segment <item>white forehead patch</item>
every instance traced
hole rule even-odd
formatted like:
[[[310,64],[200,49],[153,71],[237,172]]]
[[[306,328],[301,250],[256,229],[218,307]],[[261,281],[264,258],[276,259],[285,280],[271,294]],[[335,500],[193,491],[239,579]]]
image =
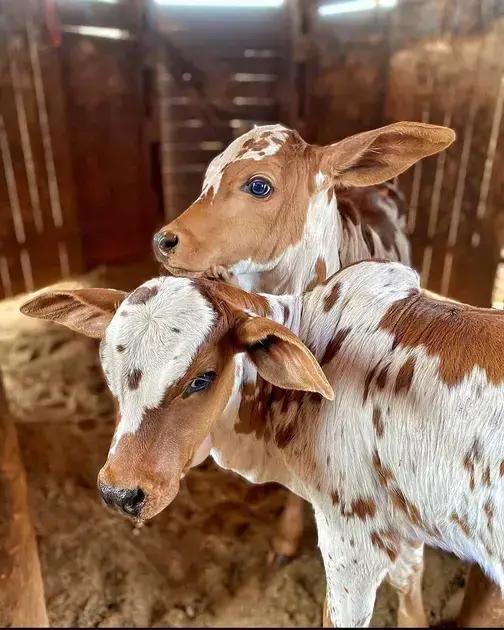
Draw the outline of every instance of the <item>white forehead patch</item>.
[[[110,389],[119,400],[121,419],[115,434],[111,453],[123,434],[135,433],[139,428],[145,409],[157,407],[162,400],[167,388],[183,376],[200,346],[207,338],[215,318],[215,312],[194,285],[192,280],[185,278],[164,277],[148,281],[131,294],[122,304],[107,329],[101,352],[102,363]]]
[[[216,192],[220,184],[223,170],[229,163],[241,160],[253,159],[257,161],[269,156],[275,155],[283,144],[288,139],[289,130],[281,125],[267,125],[255,127],[232,142],[223,152],[216,156],[208,166],[203,183],[202,196],[204,195],[211,189]],[[254,142],[261,143],[261,149],[253,146]],[[253,145],[247,150],[247,143]]]

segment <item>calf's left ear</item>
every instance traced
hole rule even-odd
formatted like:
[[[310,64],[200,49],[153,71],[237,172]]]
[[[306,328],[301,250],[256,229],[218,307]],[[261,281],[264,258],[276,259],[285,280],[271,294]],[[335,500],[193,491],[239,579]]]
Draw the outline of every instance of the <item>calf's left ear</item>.
[[[441,126],[411,122],[397,122],[375,130],[356,134],[329,146],[318,148],[321,155],[320,166],[321,172],[337,185],[362,187],[382,183],[397,176],[421,159],[440,152],[450,146],[457,136],[452,129]]]
[[[64,290],[58,290],[43,292],[33,297],[22,305],[20,309],[23,314],[36,318],[49,320],[63,325],[70,329],[90,337],[101,339],[117,308],[128,294],[124,292],[111,289],[88,288],[90,289]]]
[[[240,348],[244,350],[255,365],[259,374],[266,380],[276,386],[287,389],[315,392],[330,400],[334,399],[333,390],[319,364],[313,355],[297,336],[285,327],[271,320],[261,317],[246,317],[239,320],[235,326],[235,338]]]

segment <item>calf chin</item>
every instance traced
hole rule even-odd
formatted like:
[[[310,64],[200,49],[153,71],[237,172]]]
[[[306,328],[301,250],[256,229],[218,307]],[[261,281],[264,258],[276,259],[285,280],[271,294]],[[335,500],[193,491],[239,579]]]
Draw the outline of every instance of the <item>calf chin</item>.
[[[204,277],[207,272],[199,270],[194,270],[178,267],[171,264],[171,260],[159,260],[164,269],[168,272],[168,276],[169,275],[177,277],[184,277],[195,278]]]
[[[154,493],[154,495],[148,494],[144,505],[138,517],[140,521],[148,520],[156,516],[174,501],[180,489],[180,478],[172,480],[168,487],[161,489]]]

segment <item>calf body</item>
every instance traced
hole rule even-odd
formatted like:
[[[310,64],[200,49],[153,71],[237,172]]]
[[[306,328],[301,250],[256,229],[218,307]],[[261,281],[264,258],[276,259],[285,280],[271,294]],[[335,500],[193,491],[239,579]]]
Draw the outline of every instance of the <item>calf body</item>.
[[[200,197],[184,212],[155,236],[154,249],[161,263],[174,275],[206,275],[228,280],[247,290],[279,294],[300,294],[322,282],[343,266],[372,257],[384,257],[409,264],[409,246],[405,228],[406,207],[397,186],[385,180],[396,176],[421,158],[441,151],[454,140],[454,133],[446,128],[415,123],[396,123],[386,127],[357,135],[323,148],[308,144],[293,130],[277,125],[256,127],[232,142],[207,168]],[[302,531],[302,501],[295,496],[290,496],[272,544],[273,552],[282,556],[293,556]],[[400,590],[399,621],[409,623],[413,617],[414,625],[425,625],[425,620],[417,595],[412,608],[409,590],[420,592],[421,573],[416,570],[411,573],[416,579],[408,591],[402,576],[396,585]],[[260,185],[259,191],[254,191],[253,184]]]
[[[372,613],[377,586],[389,574],[398,586],[420,563],[423,542],[442,548],[479,565],[502,588],[504,584],[503,502],[504,444],[504,317],[498,312],[432,300],[420,292],[416,273],[400,264],[368,261],[352,265],[303,296],[256,296],[216,282],[170,278],[151,280],[124,301],[115,315],[104,307],[105,300],[70,292],[36,298],[23,309],[29,314],[46,317],[79,329],[79,320],[107,329],[102,346],[102,363],[112,390],[119,400],[121,416],[108,460],[100,474],[101,485],[122,492],[140,488],[143,495],[134,512],[140,518],[151,517],[171,502],[177,493],[180,476],[210,450],[215,461],[254,482],[278,481],[313,504],[327,579],[328,614],[333,625],[367,626]]]
[[[388,572],[398,581],[402,569],[409,580],[411,569],[421,563],[421,543],[427,543],[452,552],[465,560],[478,563],[500,586],[504,587],[502,529],[503,525],[504,423],[504,367],[500,358],[504,349],[504,316],[499,313],[443,304],[420,295],[414,273],[401,267],[363,263],[339,274],[332,282],[304,297],[299,334],[320,361],[334,389],[334,403],[310,395],[276,392],[262,380],[255,399],[271,401],[264,418],[254,420],[263,438],[245,445],[234,413],[225,428],[214,433],[214,457],[222,465],[242,473],[251,481],[276,480],[313,503],[321,547],[327,576],[330,619],[338,626],[365,625],[371,616],[376,588]],[[333,302],[335,292],[339,295],[328,313],[321,305]],[[244,457],[243,450],[259,449],[255,456]],[[243,383],[253,378],[244,366]],[[237,394],[238,417],[244,400]],[[239,466],[247,459],[253,463],[249,469]]]

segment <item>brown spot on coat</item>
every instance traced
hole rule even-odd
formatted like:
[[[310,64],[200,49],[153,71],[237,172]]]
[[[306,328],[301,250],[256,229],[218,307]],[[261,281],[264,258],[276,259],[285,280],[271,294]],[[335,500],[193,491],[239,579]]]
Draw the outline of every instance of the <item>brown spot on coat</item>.
[[[127,378],[127,382],[129,389],[134,390],[138,389],[142,375],[142,371],[136,368],[129,373]]]
[[[338,300],[340,294],[340,290],[341,286],[339,282],[336,282],[332,287],[328,295],[325,296],[324,301],[324,312],[329,312],[334,306]]]
[[[378,475],[380,485],[384,487],[388,487],[389,483],[394,480],[394,476],[391,470],[382,464],[381,459],[377,450],[375,449],[373,456],[373,466]]]
[[[246,153],[251,152],[264,153],[264,150],[268,148],[269,144],[267,137],[262,137],[258,138],[250,138],[243,143],[239,151],[236,155],[236,159],[241,159]]]
[[[374,407],[373,410],[372,422],[373,422],[374,429],[378,438],[383,437],[384,430],[384,426],[381,411],[378,407]]]
[[[503,477],[504,475],[504,460],[502,460],[500,464],[499,471],[500,476]]]
[[[354,225],[358,225],[360,221],[358,210],[355,204],[351,199],[346,197],[343,192],[338,197],[337,203],[339,212],[343,220],[351,222]]]
[[[363,402],[364,404],[367,400],[369,393],[370,386],[375,374],[379,364],[377,364],[373,367],[369,371],[366,375],[364,386]]]
[[[482,482],[484,486],[490,487],[491,485],[490,466],[486,466],[486,467],[482,475]]]
[[[339,493],[335,488],[331,493],[331,497],[333,505],[336,505],[340,503],[340,497]]]
[[[379,389],[384,389],[386,385],[386,381],[390,364],[386,364],[379,373],[376,380],[376,384]]]
[[[295,431],[295,422],[290,422],[283,427],[275,431],[274,437],[276,445],[281,449],[283,449],[289,445],[293,441],[296,434]]]
[[[376,513],[376,504],[374,500],[370,498],[365,499],[360,498],[351,502],[351,512],[344,515],[350,517],[355,516],[361,520],[365,520],[368,518],[373,518]]]
[[[415,364],[415,360],[413,357],[409,357],[401,367],[398,372],[396,379],[394,391],[397,394],[404,390],[404,393],[408,393],[411,386],[413,377]]]
[[[368,235],[364,239],[369,239],[370,228],[382,244],[386,251],[391,251],[400,259],[399,253],[396,241],[396,236],[400,231],[392,218],[394,211],[399,218],[407,212],[407,205],[402,194],[395,184],[388,182],[383,184],[358,188],[350,188],[340,192],[338,196],[338,207],[342,216],[347,217],[356,225],[360,222],[365,223],[368,228]],[[370,252],[374,244],[366,243]],[[385,205],[393,211],[389,214],[385,209]],[[343,212],[340,207],[344,205]]]
[[[395,507],[402,511],[411,523],[417,526],[421,526],[421,522],[420,513],[417,507],[407,499],[402,491],[396,486],[392,488],[390,496]]]
[[[480,461],[482,456],[481,451],[481,446],[479,440],[475,438],[471,447],[464,457],[463,464],[464,468],[468,471],[469,475],[469,487],[472,492],[475,488],[475,470],[474,463]]]
[[[470,529],[468,524],[466,520],[454,512],[451,515],[450,520],[458,525],[461,529],[466,537],[470,537]]]
[[[375,245],[373,237],[373,232],[371,228],[366,224],[361,224],[361,232],[363,240],[371,256],[375,256]]]
[[[116,350],[120,353],[124,352],[125,348],[125,346],[120,344],[119,343],[116,347]]]
[[[344,341],[352,329],[348,327],[337,330],[335,336],[329,343],[325,351],[320,363],[323,366],[331,362],[335,357],[340,350]]]
[[[385,531],[375,531],[371,533],[371,541],[373,545],[385,553],[393,563],[397,559],[399,551],[399,538],[398,533],[392,530]]]
[[[459,383],[476,367],[480,367],[486,374],[488,381],[494,385],[502,383],[504,379],[504,313],[496,309],[483,309],[457,303],[440,301],[424,295],[415,290],[412,294],[393,303],[380,321],[380,328],[389,332],[394,338],[393,346],[408,348],[422,346],[428,355],[439,357],[439,375],[443,382],[449,386],[453,386]]]
[[[490,533],[493,529],[493,526],[494,510],[492,502],[488,499],[484,505],[484,509],[487,519],[487,526],[490,531]]]
[[[315,267],[315,273],[314,277],[306,287],[306,291],[310,291],[314,289],[317,285],[321,284],[326,280],[327,274],[327,269],[326,264],[324,259],[319,257],[316,262]]]
[[[288,321],[290,316],[290,309],[288,305],[284,303],[283,308],[284,314],[283,312],[284,319],[284,323],[285,325]]]
[[[239,420],[235,425],[234,428],[237,433],[249,434],[255,431],[257,429],[255,422],[259,419],[253,415],[255,399],[255,383],[250,381],[242,384],[242,392],[239,410],[238,414]]]
[[[134,304],[132,305],[140,304],[144,304],[153,297],[157,295],[159,290],[159,286],[146,287],[148,286],[142,286],[137,288],[134,292],[130,294],[127,300],[129,304]]]
[[[469,475],[469,486],[471,491],[473,491],[475,487],[474,466],[474,464],[472,460],[468,454],[465,455],[463,463],[464,468],[468,471]]]

